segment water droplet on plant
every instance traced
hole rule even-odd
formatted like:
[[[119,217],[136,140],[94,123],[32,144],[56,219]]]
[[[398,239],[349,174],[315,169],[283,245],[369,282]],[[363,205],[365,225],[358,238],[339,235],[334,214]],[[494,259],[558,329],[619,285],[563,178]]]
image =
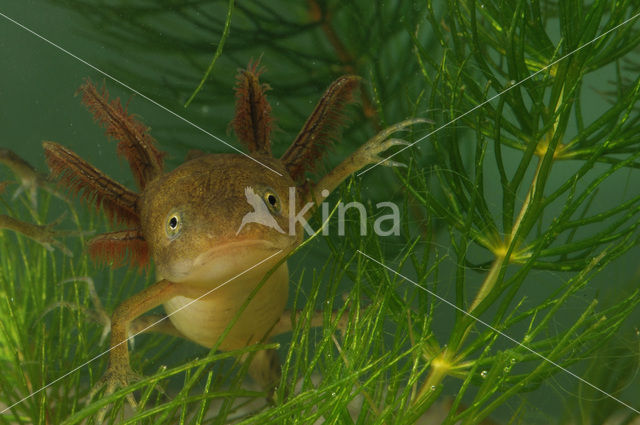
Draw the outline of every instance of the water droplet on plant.
[[[484,370],[480,373],[480,375],[482,378],[486,378],[488,374],[488,371]]]
[[[435,391],[436,390],[436,386],[434,385],[432,385],[430,389],[432,390],[430,391]]]

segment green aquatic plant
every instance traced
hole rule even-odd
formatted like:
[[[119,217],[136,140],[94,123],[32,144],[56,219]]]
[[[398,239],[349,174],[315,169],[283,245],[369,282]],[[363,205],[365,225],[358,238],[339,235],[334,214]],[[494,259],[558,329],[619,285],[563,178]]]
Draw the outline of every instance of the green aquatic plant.
[[[283,372],[273,405],[244,382],[247,365],[237,359],[264,346],[227,353],[208,352],[186,342],[155,335],[137,336],[131,362],[146,378],[105,398],[86,405],[84,395],[105,369],[105,357],[75,370],[100,352],[101,326],[90,321],[91,295],[82,277],[91,275],[108,311],[153,279],[127,270],[111,270],[88,263],[79,244],[72,246],[73,258],[47,252],[35,243],[7,232],[0,233],[2,302],[0,306],[3,373],[0,377],[0,402],[10,405],[69,371],[75,372],[0,415],[2,423],[89,423],[102,407],[115,403],[107,423],[286,423],[407,424],[430,420],[439,423],[601,423],[616,416],[630,422],[640,411],[637,370],[639,366],[637,261],[640,214],[640,195],[636,190],[640,151],[639,76],[627,67],[638,58],[640,6],[634,1],[552,1],[342,2],[235,2],[231,12],[228,1],[60,2],[80,13],[78,28],[105,46],[140,55],[154,51],[153,65],[105,60],[99,65],[146,94],[161,83],[168,88],[155,99],[177,111],[197,87],[215,54],[217,64],[185,113],[225,128],[232,113],[210,113],[205,106],[215,105],[218,112],[234,100],[230,94],[232,69],[263,53],[273,102],[278,102],[280,139],[295,131],[309,110],[303,106],[339,73],[355,73],[367,79],[361,110],[333,154],[338,160],[384,126],[413,116],[431,119],[433,128],[404,135],[416,144],[392,158],[408,165],[405,169],[372,168],[351,179],[329,203],[360,201],[370,206],[368,230],[373,228],[375,200],[394,200],[403,212],[400,237],[361,236],[358,225],[346,225],[346,236],[318,234],[291,258],[291,308],[300,311],[293,334],[268,347],[279,347]],[[188,140],[189,129],[153,128],[162,147],[177,130]],[[337,308],[349,317],[345,332],[338,332],[329,315]],[[136,392],[140,408],[120,417],[127,393]],[[74,221],[80,230],[106,225],[83,215]],[[326,311],[324,328],[312,328],[310,319],[317,310]],[[45,223],[51,199],[46,195],[38,207],[41,221]],[[30,203],[4,204],[17,217]],[[82,307],[49,310],[57,301]],[[166,147],[179,152],[190,146],[188,141]],[[226,36],[221,55],[215,50]]]

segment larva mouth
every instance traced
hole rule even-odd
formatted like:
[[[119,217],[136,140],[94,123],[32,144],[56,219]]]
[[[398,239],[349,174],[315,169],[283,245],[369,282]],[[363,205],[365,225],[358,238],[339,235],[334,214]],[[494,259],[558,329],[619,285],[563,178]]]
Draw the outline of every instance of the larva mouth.
[[[266,272],[285,256],[292,246],[265,240],[255,239],[247,239],[217,245],[203,252],[191,260],[187,259],[159,267],[161,277],[178,283],[185,283],[195,286],[202,287],[215,286],[230,279],[241,276],[245,277],[254,276],[258,280],[262,278]]]

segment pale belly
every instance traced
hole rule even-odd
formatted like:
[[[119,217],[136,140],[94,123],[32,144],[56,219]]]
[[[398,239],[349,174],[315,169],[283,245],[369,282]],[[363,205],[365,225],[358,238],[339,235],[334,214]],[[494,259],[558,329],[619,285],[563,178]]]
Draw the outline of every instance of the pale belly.
[[[165,303],[164,307],[172,323],[185,337],[206,347],[214,346],[227,327],[232,321],[255,287],[259,284],[264,272],[259,275],[247,275],[231,281],[197,301],[193,301],[219,284],[217,283],[207,287],[194,288],[187,296],[175,297]],[[265,341],[265,337],[279,320],[285,308],[288,296],[288,270],[285,262],[278,268],[262,286],[241,314],[218,348],[222,350],[232,350]]]

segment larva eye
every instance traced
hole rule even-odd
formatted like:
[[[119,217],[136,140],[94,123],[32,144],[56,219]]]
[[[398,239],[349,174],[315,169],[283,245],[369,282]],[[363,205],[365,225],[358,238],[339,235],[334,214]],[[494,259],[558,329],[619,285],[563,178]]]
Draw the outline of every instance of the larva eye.
[[[273,212],[279,213],[281,209],[281,204],[279,198],[276,193],[270,190],[266,190],[263,196],[263,199],[268,208]]]
[[[168,237],[175,238],[180,232],[182,226],[182,222],[180,214],[176,212],[173,212],[169,214],[166,222],[166,226],[165,230]]]

